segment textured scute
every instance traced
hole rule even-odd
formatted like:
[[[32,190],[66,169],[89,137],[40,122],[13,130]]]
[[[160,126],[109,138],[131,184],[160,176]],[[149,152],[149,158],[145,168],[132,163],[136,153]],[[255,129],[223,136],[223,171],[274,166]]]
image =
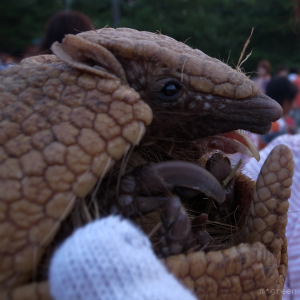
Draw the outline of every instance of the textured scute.
[[[192,87],[197,91],[235,99],[243,99],[253,97],[258,94],[258,87],[247,77],[241,72],[234,70],[229,66],[218,60],[210,57],[198,50],[194,50],[185,44],[177,41],[165,35],[146,32],[140,32],[133,29],[125,28],[104,28],[94,31],[84,32],[77,35],[92,42],[103,46],[108,49],[117,56],[133,59],[137,57],[146,61],[151,61],[155,64],[159,65],[163,68],[168,68],[178,72],[178,77],[188,81],[187,84]],[[188,76],[182,76],[183,73]]]
[[[150,108],[140,100],[140,95],[128,86],[124,86],[117,80],[104,79],[94,75],[73,70],[61,63],[53,55],[27,59],[21,64],[10,68],[1,73],[0,78],[0,129],[0,254],[0,285],[5,287],[14,286],[27,281],[43,254],[45,247],[49,244],[59,228],[61,222],[73,208],[76,197],[84,197],[90,192],[97,181],[113,164],[125,154],[129,147],[137,143],[145,131],[145,124],[149,124],[152,116]]]
[[[276,260],[272,253],[268,251],[264,245],[258,242],[251,245],[243,243],[225,250],[219,251],[213,251],[206,254],[203,252],[197,252],[186,255],[181,255],[178,257],[169,257],[164,261],[169,270],[179,278],[182,283],[193,291],[200,300],[223,299],[229,299],[233,300],[242,299],[247,299],[247,295],[251,299],[266,299],[267,289],[283,288],[284,278],[279,272]]]

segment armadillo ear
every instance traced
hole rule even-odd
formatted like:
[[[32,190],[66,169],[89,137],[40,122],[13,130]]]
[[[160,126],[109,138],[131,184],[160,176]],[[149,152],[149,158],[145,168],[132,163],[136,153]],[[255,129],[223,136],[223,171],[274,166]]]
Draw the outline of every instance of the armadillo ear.
[[[89,72],[102,77],[120,80],[122,83],[126,84],[127,82],[125,71],[120,63],[112,53],[101,45],[93,43],[87,40],[75,35],[66,35],[62,42],[62,43],[55,42],[51,48],[52,52],[62,61],[71,66],[82,71]]]

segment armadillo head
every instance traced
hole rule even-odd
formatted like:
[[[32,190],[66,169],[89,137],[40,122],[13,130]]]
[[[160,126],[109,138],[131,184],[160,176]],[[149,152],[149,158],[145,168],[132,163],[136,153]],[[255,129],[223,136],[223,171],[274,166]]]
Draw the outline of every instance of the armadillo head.
[[[277,120],[282,114],[282,110],[279,104],[267,96],[260,93],[257,86],[243,73],[232,68],[219,60],[209,57],[199,50],[190,47],[167,36],[125,28],[114,29],[110,28],[105,28],[94,31],[82,33],[76,36],[76,40],[71,47],[67,45],[74,37],[68,36],[62,45],[71,53],[84,44],[97,45],[115,59],[113,65],[110,59],[104,59],[93,54],[78,55],[78,50],[75,58],[89,64],[91,69],[106,70],[125,83],[127,83],[140,93],[141,97],[151,108],[153,112],[153,120],[143,141],[172,139],[178,142],[195,140],[201,138],[206,148],[219,148],[228,153],[239,152],[259,158],[258,152],[244,134],[235,130],[242,129],[256,133],[263,134],[269,131],[271,122]],[[56,44],[53,48],[54,53],[61,58]],[[204,143],[203,138],[214,136],[213,141],[210,137]]]

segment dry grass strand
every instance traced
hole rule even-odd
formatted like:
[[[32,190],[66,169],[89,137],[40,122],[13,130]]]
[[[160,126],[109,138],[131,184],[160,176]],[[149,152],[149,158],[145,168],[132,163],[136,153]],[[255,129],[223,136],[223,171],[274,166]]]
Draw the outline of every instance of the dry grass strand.
[[[240,67],[241,67],[242,64],[251,56],[252,52],[252,51],[248,54],[244,60],[243,59],[245,52],[250,42],[250,40],[252,36],[254,29],[254,27],[252,27],[250,35],[247,40],[244,46],[239,59],[238,62],[237,67],[236,65],[236,70],[242,72]]]

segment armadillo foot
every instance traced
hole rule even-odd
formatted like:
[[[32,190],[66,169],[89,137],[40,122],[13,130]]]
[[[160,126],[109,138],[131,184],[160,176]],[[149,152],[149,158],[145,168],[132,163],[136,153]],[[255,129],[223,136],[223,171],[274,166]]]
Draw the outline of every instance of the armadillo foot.
[[[288,201],[292,179],[294,164],[291,151],[285,145],[279,145],[270,153],[262,168],[257,180],[256,187],[253,192],[253,198],[244,229],[236,246],[224,250],[205,252],[201,251],[168,257],[164,261],[169,270],[198,296],[201,300],[210,299],[281,299],[281,294],[271,295],[272,290],[283,289],[286,275],[287,263],[287,247],[285,235],[285,229],[287,221]]]

